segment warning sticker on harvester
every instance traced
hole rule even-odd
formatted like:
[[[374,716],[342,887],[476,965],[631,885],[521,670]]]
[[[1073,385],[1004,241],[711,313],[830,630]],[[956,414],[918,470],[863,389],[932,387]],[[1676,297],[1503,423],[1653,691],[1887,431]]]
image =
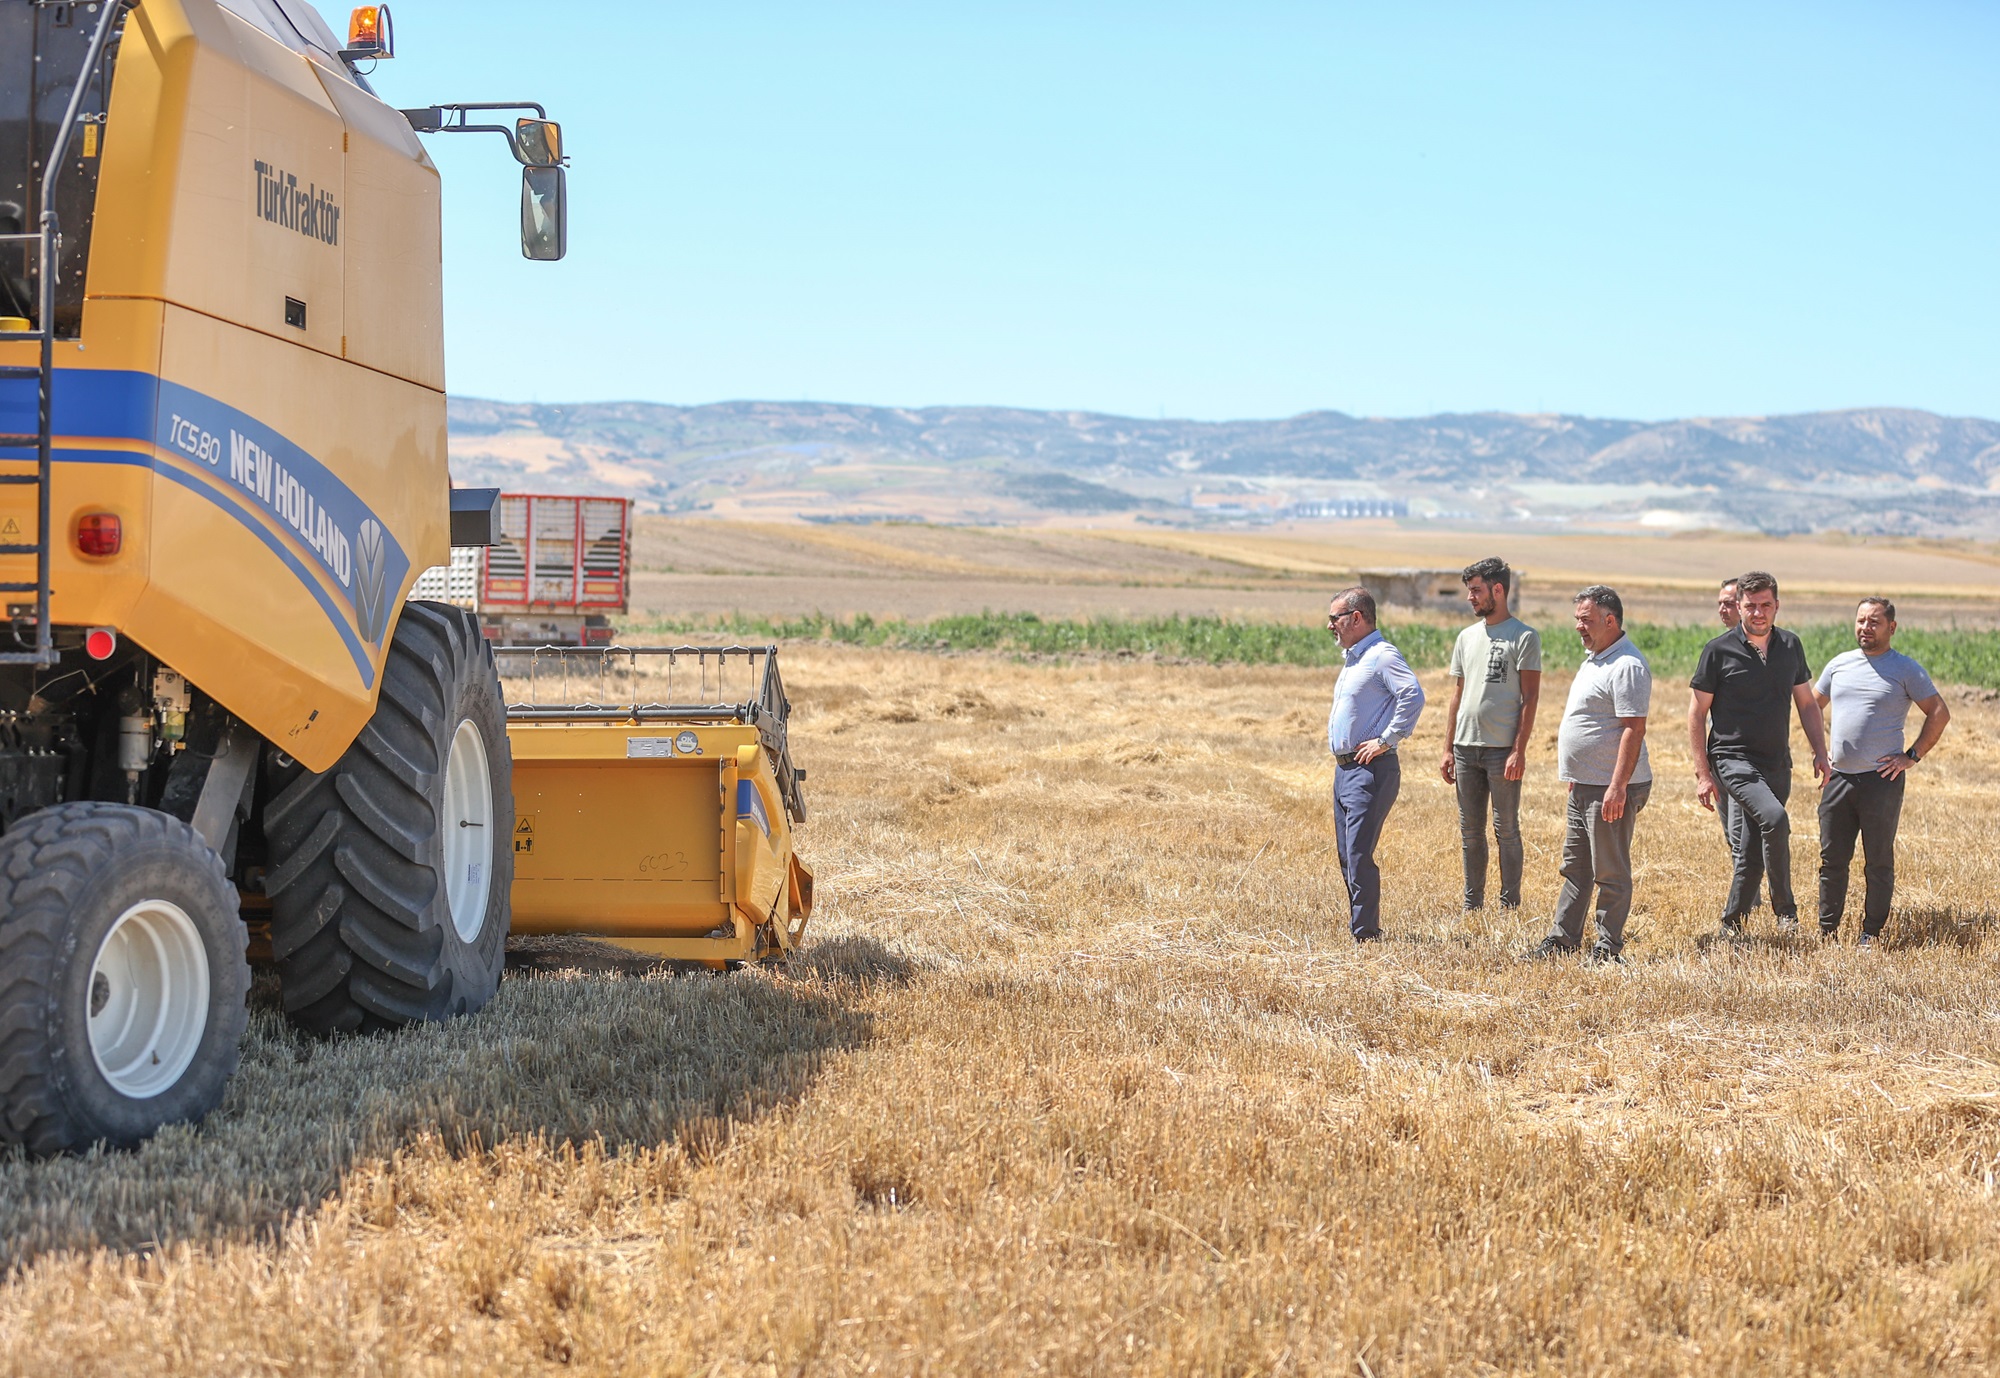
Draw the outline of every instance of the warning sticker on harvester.
[[[534,823],[535,815],[517,815],[517,821],[513,836],[513,851],[517,854],[532,854],[535,828]]]
[[[674,753],[673,740],[669,736],[628,738],[627,759],[647,759],[670,758]]]

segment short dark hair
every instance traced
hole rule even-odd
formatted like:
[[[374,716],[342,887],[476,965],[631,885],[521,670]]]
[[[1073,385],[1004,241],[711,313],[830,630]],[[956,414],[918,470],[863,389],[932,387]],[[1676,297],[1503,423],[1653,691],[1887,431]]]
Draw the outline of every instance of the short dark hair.
[[[1723,589],[1738,587],[1740,581],[1736,575],[1723,579],[1718,586],[1718,592]]]
[[[1768,590],[1777,598],[1779,591],[1778,582],[1772,574],[1762,571],[1752,571],[1741,575],[1737,579],[1739,597],[1745,597],[1754,593]]]
[[[1507,563],[1496,557],[1487,557],[1465,567],[1461,575],[1462,583],[1468,584],[1476,577],[1490,584],[1498,586],[1504,592],[1511,592],[1512,572]]]
[[[1887,597],[1876,595],[1862,597],[1858,602],[1857,611],[1861,606],[1874,605],[1880,608],[1885,619],[1891,622],[1895,622],[1897,617],[1894,603]]]
[[[1615,590],[1602,584],[1587,586],[1575,595],[1573,602],[1591,601],[1598,607],[1610,613],[1618,622],[1622,629],[1623,619],[1623,611],[1622,600]]]
[[[1332,596],[1334,602],[1347,604],[1347,611],[1359,611],[1371,627],[1377,625],[1377,606],[1375,598],[1369,590],[1362,586],[1356,585],[1341,590]]]

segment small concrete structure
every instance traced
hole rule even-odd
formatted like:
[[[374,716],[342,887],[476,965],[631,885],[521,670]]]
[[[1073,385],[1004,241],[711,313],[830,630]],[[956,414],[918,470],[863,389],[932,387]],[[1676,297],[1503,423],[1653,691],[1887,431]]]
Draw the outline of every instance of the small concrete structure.
[[[1356,582],[1370,591],[1381,606],[1460,611],[1465,609],[1465,592],[1460,569],[1389,568],[1357,570]],[[1512,571],[1510,606],[1519,606],[1524,579],[1522,571],[1516,569]]]

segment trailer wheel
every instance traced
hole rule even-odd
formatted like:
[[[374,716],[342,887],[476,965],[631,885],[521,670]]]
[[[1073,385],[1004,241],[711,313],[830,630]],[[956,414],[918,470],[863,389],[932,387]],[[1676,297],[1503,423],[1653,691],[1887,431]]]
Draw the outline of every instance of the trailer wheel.
[[[471,1013],[493,997],[504,965],[512,874],[511,760],[500,688],[490,649],[472,615],[447,605],[414,601],[406,604],[389,646],[376,713],[348,751],[327,773],[315,775],[295,765],[276,767],[264,821],[272,858],[264,886],[272,901],[272,940],[285,1010],[296,1023],[314,1032],[366,1031]]]
[[[246,929],[220,859],[190,826],[162,812],[110,803],[71,803],[23,817],[0,841],[0,1142],[24,1145],[33,1154],[53,1154],[101,1142],[128,1148],[167,1124],[198,1121],[216,1106],[237,1066],[247,1017]]]

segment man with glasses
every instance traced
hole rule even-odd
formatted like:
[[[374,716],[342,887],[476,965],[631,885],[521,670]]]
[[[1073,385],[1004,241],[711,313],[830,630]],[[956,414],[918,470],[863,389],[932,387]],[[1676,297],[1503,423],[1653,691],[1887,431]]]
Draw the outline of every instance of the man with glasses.
[[[1337,764],[1333,796],[1337,852],[1349,897],[1350,931],[1357,944],[1380,939],[1380,872],[1373,853],[1400,788],[1400,765],[1396,750],[1411,735],[1426,700],[1420,685],[1399,651],[1376,630],[1376,601],[1367,588],[1356,586],[1339,591],[1330,602],[1327,625],[1344,650],[1328,722],[1328,744]]]

